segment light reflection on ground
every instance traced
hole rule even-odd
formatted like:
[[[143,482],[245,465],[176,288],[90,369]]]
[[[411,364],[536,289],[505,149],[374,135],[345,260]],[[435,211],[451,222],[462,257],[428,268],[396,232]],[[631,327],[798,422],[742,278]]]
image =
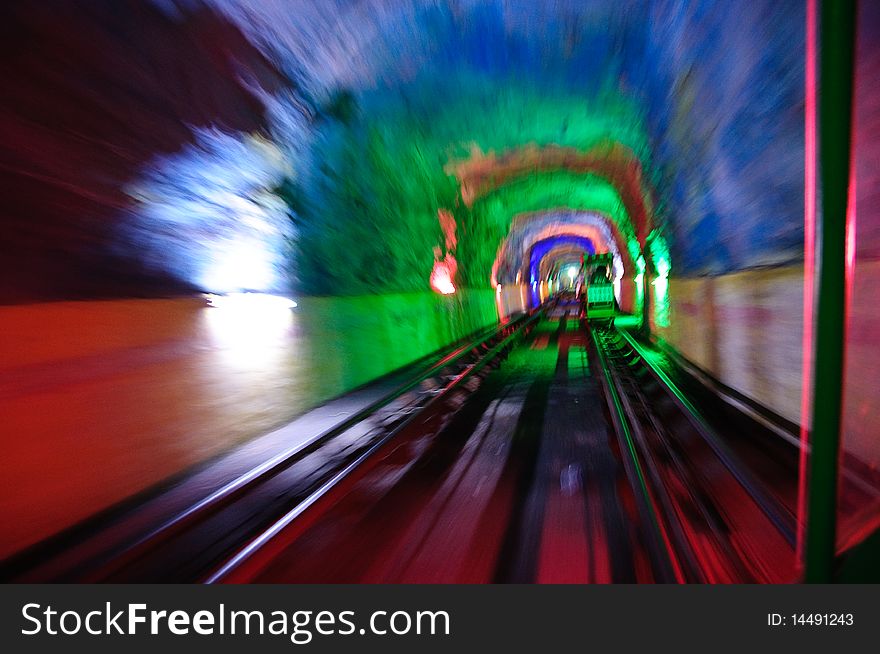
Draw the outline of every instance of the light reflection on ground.
[[[0,320],[5,332],[0,345],[0,413],[3,417],[4,474],[0,478],[0,558],[252,438],[280,426],[310,408],[440,348],[497,320],[493,290],[442,296],[433,293],[359,298],[300,298],[295,310],[275,303],[207,307],[204,298],[55,303],[0,307]]]

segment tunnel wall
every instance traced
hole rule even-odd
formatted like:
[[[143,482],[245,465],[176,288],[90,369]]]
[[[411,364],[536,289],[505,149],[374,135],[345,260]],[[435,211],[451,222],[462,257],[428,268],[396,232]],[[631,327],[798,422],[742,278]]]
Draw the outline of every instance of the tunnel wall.
[[[693,364],[721,382],[790,421],[800,423],[803,269],[800,265],[743,271],[727,275],[695,277],[673,277],[670,281],[668,326],[661,326],[652,310],[652,330]]]
[[[753,173],[744,181],[757,185],[774,179],[772,191],[761,204],[750,204],[745,228],[738,231],[718,229],[715,207],[707,207],[707,221],[693,221],[692,239],[679,234],[676,247],[687,241],[694,250],[704,242],[713,246],[704,248],[705,265],[697,266],[696,256],[685,256],[670,284],[670,313],[667,327],[654,324],[655,331],[692,362],[735,389],[793,422],[801,422],[799,399],[801,390],[803,269],[800,264],[717,275],[730,258],[730,245],[737,246],[744,264],[769,254],[751,246],[760,241],[778,246],[776,261],[784,262],[786,241],[793,248],[802,236],[795,228],[804,204],[792,201],[777,203],[784,194],[794,200],[792,185],[803,177],[802,148],[779,151],[783,143],[797,143],[802,138],[789,129],[789,139],[768,139],[762,165],[769,169],[761,174],[751,166],[737,166]],[[851,185],[849,300],[847,318],[838,545],[843,548],[851,546],[880,525],[880,505],[875,494],[869,502],[862,493],[880,488],[880,411],[876,381],[880,376],[880,341],[877,326],[880,321],[880,166],[880,138],[880,106],[875,81],[880,73],[880,3],[863,2],[858,4],[853,121],[853,161]],[[761,197],[763,190],[724,194],[725,180],[736,178],[728,168],[708,194],[692,194],[696,201],[731,199],[737,215],[742,197]],[[802,105],[795,96],[778,105],[789,108],[779,126],[792,125],[802,133]],[[727,102],[702,102],[703,110],[726,112]],[[803,66],[801,56],[788,67],[792,75],[800,76]],[[717,273],[707,277],[681,276],[681,272]],[[788,40],[799,45],[799,39],[778,39],[777,46],[786,47]],[[734,33],[746,40],[751,30],[741,28]],[[770,169],[775,165],[788,168],[784,175]],[[857,503],[844,499],[854,495],[861,498]],[[736,155],[736,145],[726,150]],[[802,183],[794,191],[803,193]],[[775,99],[767,97],[768,107]]]
[[[666,222],[673,272],[681,276],[721,275],[762,266],[793,264],[803,257],[804,79],[806,2],[779,2],[775,1],[690,3],[673,0],[649,2],[645,58],[653,66],[644,72],[639,91],[648,107],[648,124],[655,144],[652,153],[662,222]]]
[[[344,298],[300,297],[298,309],[267,315],[227,314],[197,298],[65,302],[0,306],[0,413],[3,417],[3,473],[0,477],[0,559],[243,442],[289,422],[296,415],[497,321],[494,291],[462,291],[450,297],[429,293]]]
[[[529,299],[528,286],[523,284],[502,285],[500,293],[496,289],[495,296],[495,300],[498,314],[500,319],[506,319],[528,310],[529,308]]]
[[[285,290],[294,280],[303,294],[418,292],[426,287],[434,247],[443,243],[436,210],[456,207],[460,191],[443,167],[453,159],[533,145],[571,147],[584,152],[608,139],[630,149],[642,164],[668,231],[676,273],[718,274],[756,265],[792,261],[801,254],[803,3],[751,2],[747,12],[737,3],[619,0],[573,3],[498,0],[475,3],[383,0],[346,9],[347,3],[305,3],[293,13],[282,3],[217,0],[193,3],[99,1],[85,13],[71,4],[53,13],[34,3],[16,2],[8,40],[7,91],[0,127],[8,137],[1,146],[19,163],[6,186],[6,218],[13,226],[0,248],[0,272],[16,283],[0,284],[0,302],[161,294],[194,290]],[[467,277],[472,256],[459,256],[459,286],[485,282],[485,261]],[[471,249],[495,253],[499,233]],[[460,251],[479,232],[460,230]],[[299,244],[293,257],[283,248],[294,233]],[[57,40],[56,21],[67,26],[65,43]],[[265,275],[247,275],[256,257]],[[351,267],[337,266],[338,252],[345,251]]]
[[[337,395],[429,354],[484,327],[497,323],[498,315],[493,291],[488,289],[474,290],[462,289],[449,296],[429,292],[350,297],[306,297],[299,300],[304,336],[309,342],[322,343],[322,347],[311,353],[316,359],[314,364],[322,370],[322,395]]]
[[[656,216],[665,227],[671,258],[667,315],[658,320],[656,311],[651,313],[653,331],[694,364],[728,386],[792,422],[800,422],[803,311],[804,113],[805,3],[756,2],[743,7],[736,3],[708,3],[698,7],[672,0],[652,3],[646,50],[658,69],[645,77],[642,86],[649,112],[649,128],[656,142],[652,161],[659,174],[655,181],[661,208]]]

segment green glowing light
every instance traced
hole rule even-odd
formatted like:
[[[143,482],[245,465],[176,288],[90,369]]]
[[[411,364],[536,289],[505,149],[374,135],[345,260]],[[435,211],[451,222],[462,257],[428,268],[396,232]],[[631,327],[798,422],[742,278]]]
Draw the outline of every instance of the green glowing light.
[[[657,327],[663,328],[668,327],[670,323],[669,316],[670,309],[669,290],[669,285],[667,277],[659,277],[652,282],[654,290],[654,320]]]
[[[616,77],[589,90],[572,90],[566,85],[548,88],[523,79],[495,79],[464,70],[439,80],[434,75],[416,76],[395,94],[380,90],[353,95],[342,119],[324,121],[308,155],[321,164],[301,179],[290,177],[283,194],[298,231],[292,250],[298,284],[306,294],[348,294],[424,291],[436,257],[433,249],[445,243],[437,219],[438,208],[453,212],[458,228],[456,286],[485,287],[498,248],[517,213],[552,209],[593,210],[606,214],[615,225],[632,260],[641,253],[632,225],[616,188],[599,175],[537,170],[522,179],[514,179],[469,207],[462,200],[457,179],[445,169],[450,162],[467,160],[475,150],[500,155],[514,149],[551,145],[585,152],[609,141],[629,148],[647,170],[648,139],[639,105],[620,93]],[[341,270],[337,263],[342,252],[352,264]]]
[[[644,305],[644,294],[645,290],[644,283],[644,275],[646,267],[646,263],[644,257],[640,255],[635,260],[636,270],[636,274],[634,279],[636,288],[634,307],[634,311],[636,315],[641,315]]]
[[[657,327],[664,328],[669,326],[670,320],[669,274],[671,270],[671,265],[668,247],[665,240],[656,229],[648,235],[648,246],[651,254],[653,266],[657,276],[652,282],[654,299],[653,297],[654,322]]]
[[[656,229],[651,231],[647,238],[647,242],[651,257],[654,269],[659,277],[667,277],[671,269],[671,260],[668,246],[663,236]]]

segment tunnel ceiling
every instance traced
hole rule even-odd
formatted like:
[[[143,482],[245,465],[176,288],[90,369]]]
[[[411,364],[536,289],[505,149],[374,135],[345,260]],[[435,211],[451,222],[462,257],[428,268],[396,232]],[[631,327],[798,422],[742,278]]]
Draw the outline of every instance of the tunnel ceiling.
[[[449,262],[458,286],[487,287],[519,216],[566,212],[610,237],[628,272],[641,254],[655,267],[658,250],[676,274],[701,274],[798,259],[802,246],[804,8],[798,3],[732,3],[625,0],[403,0],[287,2],[283,0],[106,2],[67,15],[64,29],[37,3],[11,3],[8,10],[25,34],[7,41],[4,73],[13,81],[3,117],[5,159],[18,161],[17,181],[5,180],[10,197],[8,250],[47,262],[28,279],[33,296],[58,294],[57,279],[100,278],[112,277],[120,288],[184,287],[208,290],[282,290],[294,285],[302,293],[347,294],[424,290],[437,261]],[[59,51],[67,56],[64,77],[52,72]]]

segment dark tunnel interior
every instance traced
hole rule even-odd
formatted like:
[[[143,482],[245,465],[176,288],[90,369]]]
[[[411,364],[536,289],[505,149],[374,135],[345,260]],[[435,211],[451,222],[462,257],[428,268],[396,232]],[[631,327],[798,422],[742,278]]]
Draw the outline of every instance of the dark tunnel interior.
[[[90,2],[8,0],[0,9],[0,230],[0,407],[4,470],[0,484],[0,576],[12,579],[81,579],[58,561],[76,561],[85,580],[411,581],[788,582],[841,570],[876,545],[880,516],[880,304],[874,282],[880,283],[880,3],[857,1],[851,35],[816,20],[831,0],[331,0],[97,0]],[[125,568],[92,565],[141,537],[134,526],[150,519],[164,525],[228,487],[238,495]],[[282,525],[259,566],[234,555],[271,524]],[[253,489],[249,470],[284,463]],[[830,543],[818,544],[810,519],[831,525]],[[851,44],[851,61],[824,54],[840,42]],[[321,514],[302,528],[291,506]],[[318,497],[310,484],[339,478]]]

